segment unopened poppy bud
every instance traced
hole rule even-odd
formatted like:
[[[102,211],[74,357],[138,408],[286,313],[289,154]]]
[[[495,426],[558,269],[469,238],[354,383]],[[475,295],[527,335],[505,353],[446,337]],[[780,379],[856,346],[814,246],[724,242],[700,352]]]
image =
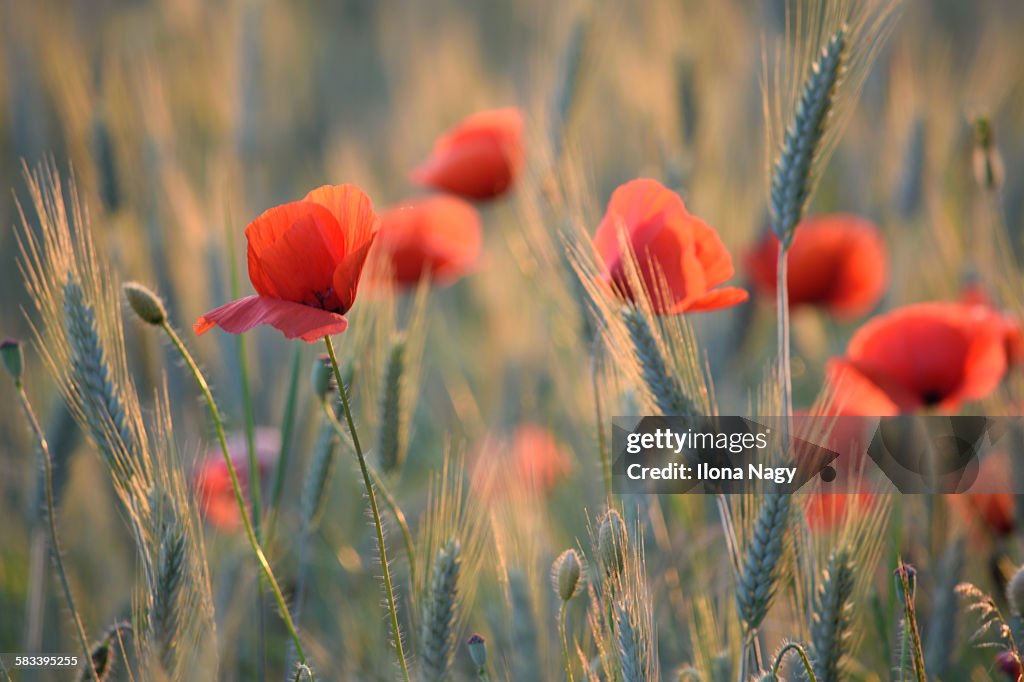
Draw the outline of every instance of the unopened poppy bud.
[[[995,145],[993,128],[990,120],[984,116],[979,116],[973,121],[974,136],[973,159],[973,169],[976,183],[981,187],[990,190],[998,190],[1003,184],[1005,173],[1004,166],[1000,152]]]
[[[4,366],[16,383],[20,385],[23,371],[23,354],[21,342],[13,339],[8,339],[0,342],[0,356]]]
[[[327,354],[321,354],[314,362],[311,373],[311,380],[315,393],[320,399],[324,399],[328,395],[332,389],[333,383],[333,370],[330,358]]]
[[[578,553],[573,549],[568,549],[556,558],[552,567],[552,582],[555,590],[563,602],[571,600],[576,593],[581,574],[581,563]]]
[[[486,668],[487,657],[486,644],[484,638],[478,634],[473,634],[467,641],[470,657],[479,670]]]
[[[618,574],[623,570],[625,551],[628,540],[626,524],[617,510],[611,509],[604,515],[599,526],[598,535],[598,552],[601,564],[607,574]]]
[[[166,309],[160,298],[153,292],[142,284],[135,282],[128,282],[123,285],[122,289],[131,308],[142,320],[151,325],[163,325],[167,319]]]
[[[1018,656],[1008,650],[998,653],[995,659],[996,665],[1001,671],[1007,675],[1008,679],[1015,681],[1019,680],[1021,675],[1024,671]]]
[[[1014,575],[1011,579],[1007,587],[1007,599],[1012,608],[1013,612],[1017,615],[1024,616],[1024,567],[1021,567]]]

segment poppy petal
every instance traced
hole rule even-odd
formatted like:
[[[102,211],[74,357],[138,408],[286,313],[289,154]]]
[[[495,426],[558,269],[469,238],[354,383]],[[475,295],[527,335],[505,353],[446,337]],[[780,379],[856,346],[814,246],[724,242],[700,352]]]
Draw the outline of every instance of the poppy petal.
[[[333,274],[333,284],[334,294],[338,300],[342,311],[347,312],[354,303],[361,274],[374,240],[372,236],[369,240],[355,251],[351,253],[338,265]]]
[[[833,391],[833,402],[831,412],[843,416],[894,416],[900,413],[900,407],[887,392],[874,383],[851,363],[840,359],[834,359],[827,364],[826,369]]]
[[[277,294],[276,298],[335,311],[338,306],[332,295],[332,279],[335,268],[344,257],[341,233],[333,216],[318,206],[319,211],[300,217],[271,245],[265,246],[256,258],[262,276],[272,283]]]
[[[686,215],[687,227],[692,234],[696,258],[702,266],[706,286],[713,287],[731,278],[735,273],[732,259],[724,244],[716,231],[703,220],[693,215]]]
[[[270,253],[281,238],[299,221],[311,222],[319,227],[319,233],[325,248],[339,260],[344,252],[345,242],[334,218],[328,210],[316,203],[305,201],[297,201],[288,203],[268,209],[247,226],[245,233],[248,244],[247,253],[249,276],[254,288],[260,295],[273,298],[287,298],[279,288],[282,283],[265,271],[263,260]]]
[[[307,342],[314,342],[326,336],[343,332],[347,326],[347,319],[339,314],[293,302],[259,296],[249,296],[221,306],[200,317],[193,327],[196,334],[201,335],[214,326],[219,326],[226,331],[237,334],[242,333],[258,325],[269,325],[279,330],[289,339],[300,338]]]
[[[679,196],[654,179],[641,178],[625,183],[614,191],[608,205],[606,214],[594,236],[594,245],[606,267],[611,271],[621,266],[623,256],[620,246],[620,232],[625,229],[627,241],[638,255],[643,254],[650,243],[669,224],[680,224],[686,216],[685,206]]]
[[[433,156],[411,172],[410,179],[420,186],[432,187],[474,199],[488,199],[499,195],[509,188],[512,182],[512,170],[500,141],[491,139],[476,139],[467,141],[447,151],[441,156]]]
[[[897,387],[916,396],[921,404],[953,410],[963,401],[982,398],[996,388],[1007,368],[1003,328],[997,315],[987,308],[956,303],[922,303],[910,305],[872,319],[855,333],[848,346],[847,356],[859,369],[900,402],[892,392]]]
[[[411,172],[410,177],[416,184],[440,189],[472,199],[490,199],[502,194],[511,186],[522,163],[523,154],[522,145],[523,115],[516,107],[479,112],[468,117],[438,138],[428,159]]]
[[[712,290],[686,305],[686,311],[706,311],[715,310],[740,304],[748,300],[750,294],[745,290],[738,287],[725,287]]]
[[[325,207],[333,215],[341,229],[344,241],[343,253],[347,255],[355,251],[368,241],[379,225],[379,220],[374,212],[371,200],[358,186],[351,184],[325,185],[312,190],[306,195],[305,200]]]
[[[383,252],[385,271],[380,274],[403,286],[417,285],[424,272],[443,283],[450,283],[470,271],[479,258],[482,246],[482,232],[479,214],[471,204],[454,196],[437,195],[426,198],[411,200],[381,213],[381,226],[375,250]]]

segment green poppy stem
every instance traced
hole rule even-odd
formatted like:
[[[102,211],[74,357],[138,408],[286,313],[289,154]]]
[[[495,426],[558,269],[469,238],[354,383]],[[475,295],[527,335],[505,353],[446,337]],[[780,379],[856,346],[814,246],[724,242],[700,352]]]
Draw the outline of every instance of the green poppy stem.
[[[390,572],[382,524],[378,505],[367,463],[358,436],[333,344],[330,336],[325,336],[324,340],[338,387],[350,435],[360,468],[370,505],[377,537],[379,561],[381,567],[390,616],[396,652],[405,682],[410,682],[410,675],[402,641],[394,592]]]
[[[89,671],[89,678],[94,682],[99,682],[96,672],[92,664],[90,649],[82,622],[77,609],[67,576],[60,546],[56,523],[52,479],[52,463],[48,444],[22,384],[19,379],[16,383],[17,394],[23,412],[28,422],[44,465],[46,511],[52,551],[55,565],[79,643],[85,655],[85,663]]]
[[[205,378],[191,354],[178,335],[165,320],[161,326],[185,362],[191,372],[203,395],[214,424],[219,444],[228,470],[231,483],[248,541],[264,576],[274,595],[279,611],[295,647],[297,655],[303,664],[308,664],[306,656],[282,592],[258,540],[242,494],[236,470],[228,449],[222,418]]]

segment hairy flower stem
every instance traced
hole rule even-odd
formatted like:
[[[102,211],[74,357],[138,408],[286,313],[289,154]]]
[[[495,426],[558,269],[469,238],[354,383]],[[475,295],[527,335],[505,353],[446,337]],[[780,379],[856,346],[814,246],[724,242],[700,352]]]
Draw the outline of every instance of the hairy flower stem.
[[[417,585],[415,558],[415,546],[410,528],[404,513],[393,496],[379,472],[368,466],[374,485],[383,497],[385,502],[395,519],[402,535],[408,560],[410,585],[411,584],[413,594]],[[340,427],[336,419],[332,419],[333,423]]]
[[[246,340],[244,335],[239,334],[236,338],[236,347],[239,369],[239,379],[243,406],[249,487],[253,528],[257,542],[262,543],[264,538],[262,531],[262,491],[255,444],[255,416],[252,396]],[[264,605],[264,587],[262,577],[256,584],[256,605],[258,616],[257,656],[259,681],[264,682],[266,678],[266,654],[265,650],[266,636]],[[228,220],[224,222],[226,229],[230,287],[232,299],[238,299],[241,295],[241,289],[238,264],[234,244],[234,231],[229,227],[232,221]]]
[[[408,558],[410,581],[413,590],[417,587],[415,560],[415,547],[411,531],[406,517],[393,495],[388,488],[381,474],[368,464],[367,467],[374,486],[383,498],[387,506],[395,518],[400,529]],[[346,438],[348,435],[331,409],[327,401],[323,400],[321,402],[327,421],[341,438]]]
[[[52,465],[48,443],[32,408],[20,379],[16,384],[16,390],[22,410],[28,422],[43,463],[44,471],[46,502],[46,512],[50,536],[50,542],[55,565],[79,643],[84,653],[84,661],[90,661],[90,647],[74,599],[67,576],[59,543],[56,522],[52,478]],[[100,682],[92,665],[87,665],[90,679],[94,682]]]
[[[790,651],[796,651],[802,662],[809,682],[816,682],[816,678],[807,655],[802,646],[794,642],[790,642],[781,649],[776,656],[772,669],[773,679],[778,679],[778,673],[785,655]]]
[[[396,652],[405,682],[411,681],[400,630],[396,603],[387,556],[382,523],[370,472],[357,433],[340,369],[333,344],[330,336],[325,336],[324,340],[338,387],[350,435],[360,468],[371,509],[377,537],[379,560],[382,571],[385,590],[390,616]]]
[[[566,632],[566,613],[567,601],[561,601],[559,609],[559,613],[558,617],[559,621],[559,628],[567,682],[574,682],[572,667]]]
[[[280,614],[290,635],[300,661],[308,665],[306,656],[282,592],[255,533],[252,521],[246,511],[245,499],[242,494],[236,470],[228,448],[221,415],[205,378],[188,349],[169,323],[164,321],[161,326],[179,353],[191,372],[203,395],[213,422],[218,440],[228,471],[234,493],[248,541],[266,580],[269,584],[276,600]]]

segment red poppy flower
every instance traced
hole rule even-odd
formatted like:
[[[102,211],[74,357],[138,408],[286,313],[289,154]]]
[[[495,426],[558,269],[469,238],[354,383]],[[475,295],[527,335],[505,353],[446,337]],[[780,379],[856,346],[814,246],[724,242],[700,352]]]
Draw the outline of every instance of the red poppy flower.
[[[971,281],[964,286],[959,300],[963,303],[986,306],[998,315],[1002,321],[1004,329],[1004,339],[1008,365],[1012,367],[1018,366],[1024,363],[1024,330],[1018,318],[1010,314],[1000,311],[992,299],[978,281]]]
[[[521,112],[514,107],[479,112],[469,116],[438,138],[428,159],[412,171],[411,178],[417,184],[442,190],[471,199],[490,199],[501,195],[511,187],[522,165],[524,156],[522,141],[524,124]]]
[[[416,285],[424,274],[428,273],[434,279],[443,283],[450,283],[467,273],[479,258],[482,245],[482,234],[480,218],[475,208],[467,202],[452,196],[438,195],[409,201],[381,213],[381,226],[374,250],[381,253],[383,265],[394,282],[402,286]]]
[[[814,532],[829,532],[840,527],[846,518],[850,518],[870,512],[874,503],[874,498],[870,493],[862,492],[850,492],[848,493],[813,493],[806,496],[805,511],[808,527]]]
[[[193,488],[199,500],[199,508],[207,522],[220,530],[231,531],[240,527],[241,520],[229,473],[222,452],[218,449],[208,453],[197,468],[192,480]],[[277,459],[280,443],[280,433],[274,428],[256,428],[254,435],[258,470],[261,482],[266,480]],[[249,479],[248,460],[246,453],[246,439],[244,434],[238,433],[227,438],[228,446],[244,497],[248,498]]]
[[[257,294],[228,303],[205,314],[193,325],[196,334],[202,334],[216,325],[231,333],[241,333],[261,324],[268,324],[283,332],[287,338],[301,338],[308,343],[344,331],[348,324],[344,314],[352,307],[363,267],[379,223],[369,198],[355,185],[322,186],[312,191],[302,200],[269,209],[246,227],[248,269],[250,280]]]
[[[563,446],[547,428],[531,423],[526,423],[519,426],[514,435],[511,447],[511,454],[516,472],[520,478],[544,490],[550,490],[557,481],[565,477],[571,469],[571,461]]]
[[[830,360],[828,372],[837,392],[834,403],[840,414],[883,416],[912,412],[924,408],[954,411],[965,401],[980,399],[988,395],[999,383],[1006,371],[1006,355],[1003,343],[1003,327],[999,316],[984,307],[953,303],[922,303],[909,305],[872,319],[857,331],[849,343],[846,357]]]
[[[876,226],[867,220],[851,214],[831,214],[808,218],[798,225],[788,256],[788,295],[790,305],[794,308],[805,305],[822,307],[841,319],[867,314],[878,303],[885,291],[888,275],[886,249]],[[773,297],[776,293],[779,241],[770,231],[747,257],[747,269],[756,288],[766,297]]]
[[[524,491],[536,490],[544,492],[553,488],[557,482],[567,476],[571,469],[571,457],[563,445],[550,430],[534,423],[522,423],[510,438],[487,442],[481,449],[474,468],[473,487],[481,498],[503,497],[509,490]]]
[[[666,314],[718,309],[738,304],[748,299],[747,291],[734,287],[714,288],[734,275],[732,259],[715,230],[699,218],[688,213],[681,198],[654,179],[636,179],[621,186],[613,193],[604,217],[594,237],[594,243],[603,271],[603,277],[623,299],[635,302],[640,297],[629,281],[627,263],[633,253],[645,291],[642,296],[650,299],[657,313]],[[623,237],[629,249],[623,252]]]

